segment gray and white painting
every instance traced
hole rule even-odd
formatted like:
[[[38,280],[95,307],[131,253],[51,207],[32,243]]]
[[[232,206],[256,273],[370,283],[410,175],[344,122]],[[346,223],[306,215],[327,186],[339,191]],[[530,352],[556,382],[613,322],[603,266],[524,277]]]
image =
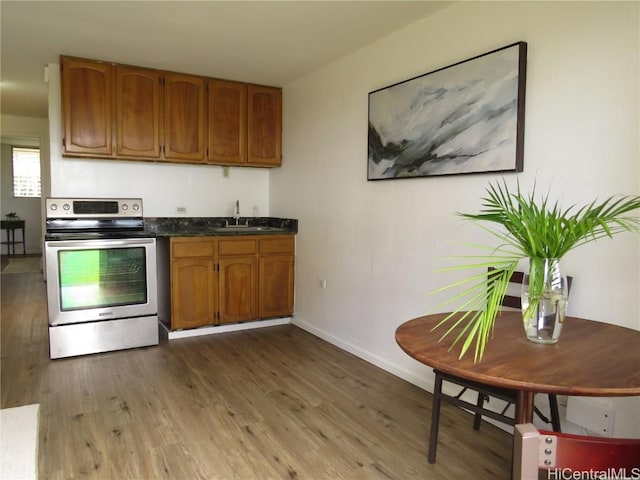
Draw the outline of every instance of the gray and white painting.
[[[516,44],[398,84],[369,93],[368,159],[368,180],[483,172],[514,171],[522,162],[516,160],[521,138],[518,138],[518,120],[522,121],[523,111],[518,116],[518,94],[524,95],[524,61],[520,62],[521,48],[526,56],[526,43]]]

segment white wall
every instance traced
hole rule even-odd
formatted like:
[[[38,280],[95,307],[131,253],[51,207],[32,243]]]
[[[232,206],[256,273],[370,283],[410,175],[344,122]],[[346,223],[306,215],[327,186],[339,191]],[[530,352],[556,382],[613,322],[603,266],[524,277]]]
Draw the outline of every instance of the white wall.
[[[51,196],[94,197],[142,197],[144,213],[147,217],[166,216],[181,216],[176,212],[177,207],[187,207],[186,216],[231,216],[236,199],[240,202],[241,216],[253,216],[254,207],[258,207],[259,216],[269,216],[269,171],[265,168],[229,168],[229,177],[224,177],[222,166],[169,164],[152,162],[72,158],[62,157],[62,139],[60,73],[59,64],[49,64],[49,108],[51,147]]]
[[[481,231],[454,218],[454,211],[477,211],[488,182],[502,178],[496,175],[458,176],[366,182],[368,92],[521,40],[528,42],[524,173],[503,176],[511,186],[518,180],[527,191],[536,180],[539,190],[550,188],[566,207],[617,194],[640,194],[639,113],[639,4],[635,2],[460,2],[283,88],[283,147],[285,168],[271,172],[270,209],[281,215],[301,219],[297,245],[296,311],[295,323],[362,357],[425,388],[432,389],[431,370],[409,358],[396,345],[393,334],[398,325],[411,318],[433,312],[439,300],[428,293],[450,282],[451,277],[435,271],[448,263],[442,257],[467,253],[460,241],[485,239]],[[564,258],[565,271],[574,277],[569,314],[640,329],[640,236],[625,234],[577,249]],[[619,402],[615,434],[640,436],[640,402]],[[487,348],[500,348],[496,339]],[[318,281],[327,280],[326,290]]]
[[[42,190],[44,196],[48,190],[48,158],[49,154],[48,123],[47,119],[2,115],[1,120],[2,147],[1,176],[1,202],[2,216],[14,210],[25,222],[26,250],[28,254],[41,254],[43,237],[42,232],[43,225],[41,218],[42,198],[13,198],[11,154],[11,146],[40,146]],[[22,253],[22,245],[17,245],[16,252]],[[4,255],[7,251],[7,246],[2,246],[2,252]],[[20,239],[22,233],[17,233],[15,238]],[[7,241],[3,231],[2,241]]]

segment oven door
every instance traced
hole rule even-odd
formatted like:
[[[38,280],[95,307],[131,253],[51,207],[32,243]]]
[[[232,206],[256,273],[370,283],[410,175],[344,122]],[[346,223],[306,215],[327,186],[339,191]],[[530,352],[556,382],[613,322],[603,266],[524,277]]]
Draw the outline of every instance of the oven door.
[[[49,326],[157,315],[156,238],[125,238],[120,239],[65,240],[45,241],[45,248],[47,271],[47,289]]]

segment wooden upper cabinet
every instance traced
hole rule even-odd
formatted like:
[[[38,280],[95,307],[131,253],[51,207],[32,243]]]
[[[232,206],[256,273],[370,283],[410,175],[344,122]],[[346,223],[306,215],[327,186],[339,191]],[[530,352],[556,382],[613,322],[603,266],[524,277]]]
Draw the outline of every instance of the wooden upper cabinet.
[[[263,166],[281,166],[282,99],[282,92],[280,88],[261,86],[249,84],[248,89],[248,125],[247,129],[248,141],[248,164]]]
[[[269,167],[281,166],[282,106],[282,90],[278,88],[236,82],[65,56],[61,56],[62,113],[63,127],[63,154],[67,156],[151,160],[163,160],[168,162]]]
[[[117,65],[115,69],[116,85],[116,155],[158,159],[161,154],[162,127],[161,118],[161,80],[162,80],[160,71]]]
[[[164,158],[175,161],[181,161],[193,163],[205,162],[206,158],[205,146],[207,118],[205,113],[206,103],[206,79],[202,77],[173,73],[166,73],[164,84],[164,136],[165,140],[164,153]]]
[[[113,65],[102,62],[71,58],[62,56],[61,61],[61,68],[63,132],[63,153],[76,154],[83,154],[95,156],[111,156],[113,152]]]
[[[243,83],[210,79],[208,91],[209,115],[209,162],[223,164],[244,164],[247,160],[246,146],[247,118],[247,85]]]

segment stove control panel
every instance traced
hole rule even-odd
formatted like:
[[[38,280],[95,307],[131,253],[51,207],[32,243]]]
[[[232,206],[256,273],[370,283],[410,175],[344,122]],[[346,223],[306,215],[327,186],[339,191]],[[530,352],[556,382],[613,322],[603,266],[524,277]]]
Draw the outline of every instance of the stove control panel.
[[[120,199],[108,198],[46,198],[45,202],[46,214],[46,218],[103,218],[126,217],[143,217],[142,199],[138,198],[124,198]]]

